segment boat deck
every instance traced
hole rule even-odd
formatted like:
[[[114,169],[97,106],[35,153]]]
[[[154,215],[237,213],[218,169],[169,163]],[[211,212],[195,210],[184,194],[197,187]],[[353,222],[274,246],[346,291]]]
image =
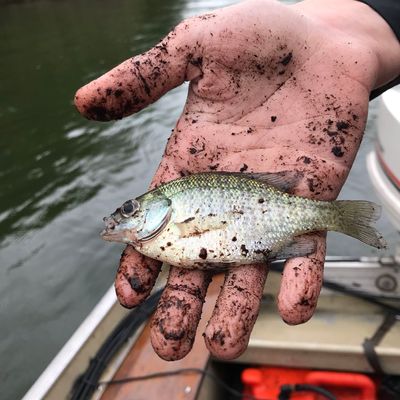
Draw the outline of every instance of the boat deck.
[[[165,361],[158,357],[151,346],[149,331],[149,324],[146,324],[139,337],[118,369],[112,379],[122,379],[133,376],[146,375],[159,372],[174,371],[178,369],[189,368],[196,368],[205,369],[209,360],[209,354],[206,348],[201,334],[196,337],[192,350],[184,359],[172,362]],[[97,398],[99,397],[103,400],[108,400],[131,399],[133,394],[135,399],[174,399],[178,400],[183,399],[188,400],[195,399],[202,380],[202,374],[184,374],[171,377],[144,380],[122,384],[109,385],[102,394],[98,393]],[[223,281],[223,275],[215,277],[209,288],[206,301],[204,305],[202,317],[198,328],[198,332],[204,331],[207,321],[211,316],[212,310],[218,295],[220,287]]]
[[[366,360],[362,346],[364,339],[373,335],[382,322],[385,316],[381,308],[361,300],[325,290],[320,298],[317,311],[312,320],[305,324],[297,326],[287,326],[278,315],[274,301],[280,278],[279,273],[271,273],[260,315],[255,325],[247,351],[235,363],[257,364],[366,372],[371,372],[371,368]],[[166,362],[156,356],[150,344],[148,326],[144,327],[143,331],[112,379],[117,379],[185,368],[206,368],[209,358],[201,333],[205,329],[205,324],[212,311],[222,279],[219,275],[211,285],[204,308],[204,313],[192,352],[182,360],[174,362]],[[107,386],[103,394],[98,393],[96,397],[105,400],[114,400],[131,399],[133,394],[135,399],[212,399],[210,395],[201,394],[202,375],[198,374],[186,374],[172,377],[157,378],[157,385],[154,379]],[[400,324],[396,322],[376,349],[385,373],[400,374]]]

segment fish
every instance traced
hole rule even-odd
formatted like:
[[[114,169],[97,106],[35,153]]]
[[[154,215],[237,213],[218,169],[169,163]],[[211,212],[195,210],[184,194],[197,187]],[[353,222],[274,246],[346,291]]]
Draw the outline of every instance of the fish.
[[[299,172],[285,171],[275,173],[247,173],[209,172],[193,174],[165,183],[138,197],[126,201],[109,216],[104,218],[105,228],[100,234],[104,240],[131,244],[136,250],[144,255],[177,267],[220,270],[246,264],[265,263],[274,260],[308,255],[316,250],[316,241],[303,234],[319,231],[335,231],[343,233],[379,249],[387,247],[382,235],[371,225],[380,218],[381,206],[368,201],[352,200],[320,201],[291,194],[303,175]]]

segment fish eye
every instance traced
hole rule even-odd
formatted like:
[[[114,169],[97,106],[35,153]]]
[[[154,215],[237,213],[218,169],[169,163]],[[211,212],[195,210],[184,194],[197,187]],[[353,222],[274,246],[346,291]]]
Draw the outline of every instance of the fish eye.
[[[121,215],[126,218],[130,217],[130,216],[134,215],[139,208],[139,203],[135,200],[129,200],[124,203],[123,204],[120,209]]]

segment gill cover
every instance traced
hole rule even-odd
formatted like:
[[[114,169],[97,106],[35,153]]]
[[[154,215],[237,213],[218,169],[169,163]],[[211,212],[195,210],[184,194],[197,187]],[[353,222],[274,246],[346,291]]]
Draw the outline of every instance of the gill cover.
[[[162,231],[169,221],[171,216],[172,209],[171,204],[171,200],[165,197],[156,197],[149,202],[144,208],[144,220],[142,228],[137,231],[137,240],[140,242],[147,241],[155,237]]]

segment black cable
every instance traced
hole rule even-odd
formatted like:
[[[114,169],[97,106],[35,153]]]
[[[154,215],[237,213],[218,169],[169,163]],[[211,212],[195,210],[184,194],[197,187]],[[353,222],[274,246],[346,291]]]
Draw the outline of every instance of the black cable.
[[[400,314],[400,308],[392,306],[384,302],[380,301],[374,297],[365,292],[362,292],[331,281],[323,280],[323,287],[333,290],[362,299],[372,304],[377,305],[392,313]],[[271,264],[271,270],[278,272],[283,272],[283,262],[275,262]]]
[[[378,300],[372,296],[367,294],[368,293],[358,291],[342,285],[329,281],[324,280],[322,285],[326,288],[344,293],[364,300],[368,302],[379,306],[392,313],[400,314],[400,308],[392,306],[388,304]]]
[[[365,301],[378,306],[382,308],[391,316],[400,316],[400,308],[393,306],[379,300],[365,292],[361,292],[345,286],[330,281],[324,280],[323,283],[323,287],[336,291],[340,292],[344,294],[359,298]],[[393,392],[397,397],[400,393],[400,380],[399,376],[395,376],[385,375],[382,380],[381,387],[389,392]],[[283,272],[283,262],[277,262],[271,264],[271,269],[278,272]]]
[[[292,393],[297,392],[307,391],[316,393],[323,396],[329,400],[337,400],[336,397],[332,393],[325,389],[314,385],[306,384],[297,384],[293,385],[282,385],[281,390],[278,397],[278,400],[289,400]]]
[[[244,395],[243,393],[236,390],[231,387],[225,382],[217,376],[210,372],[204,369],[196,368],[185,368],[169,371],[157,372],[150,374],[138,376],[134,376],[125,378],[106,381],[100,381],[97,385],[123,384],[136,381],[167,377],[170,376],[184,374],[192,374],[196,373],[204,376],[211,379],[216,383],[223,388],[230,394],[241,399],[250,400],[271,400],[273,399],[256,397],[251,395]]]
[[[91,361],[89,366],[85,372],[77,379],[71,391],[70,400],[87,400],[99,385],[98,381],[108,362],[128,339],[153,312],[160,297],[162,290],[159,290],[121,321],[106,340]],[[218,377],[205,370],[191,368],[189,369],[157,373],[147,376],[126,378],[126,382],[142,379],[149,379],[183,373],[197,372],[213,380],[218,383],[233,395],[242,397],[243,394],[233,389]],[[400,309],[389,305],[376,299],[369,295],[332,282],[324,281],[324,287],[356,297],[360,298],[371,303],[382,307],[391,313],[400,314]],[[100,384],[110,383],[111,384],[124,383],[122,379],[117,381],[101,382]],[[284,265],[281,263],[274,263],[272,268],[273,270],[282,271],[277,265]],[[269,400],[257,398],[248,395],[248,400]]]
[[[154,311],[163,290],[159,290],[152,295],[143,303],[132,311],[117,325],[91,360],[89,365],[85,372],[76,380],[71,390],[70,400],[85,400],[91,397],[91,396],[98,386],[98,382],[100,377],[110,360],[122,346],[132,335],[150,316]]]

